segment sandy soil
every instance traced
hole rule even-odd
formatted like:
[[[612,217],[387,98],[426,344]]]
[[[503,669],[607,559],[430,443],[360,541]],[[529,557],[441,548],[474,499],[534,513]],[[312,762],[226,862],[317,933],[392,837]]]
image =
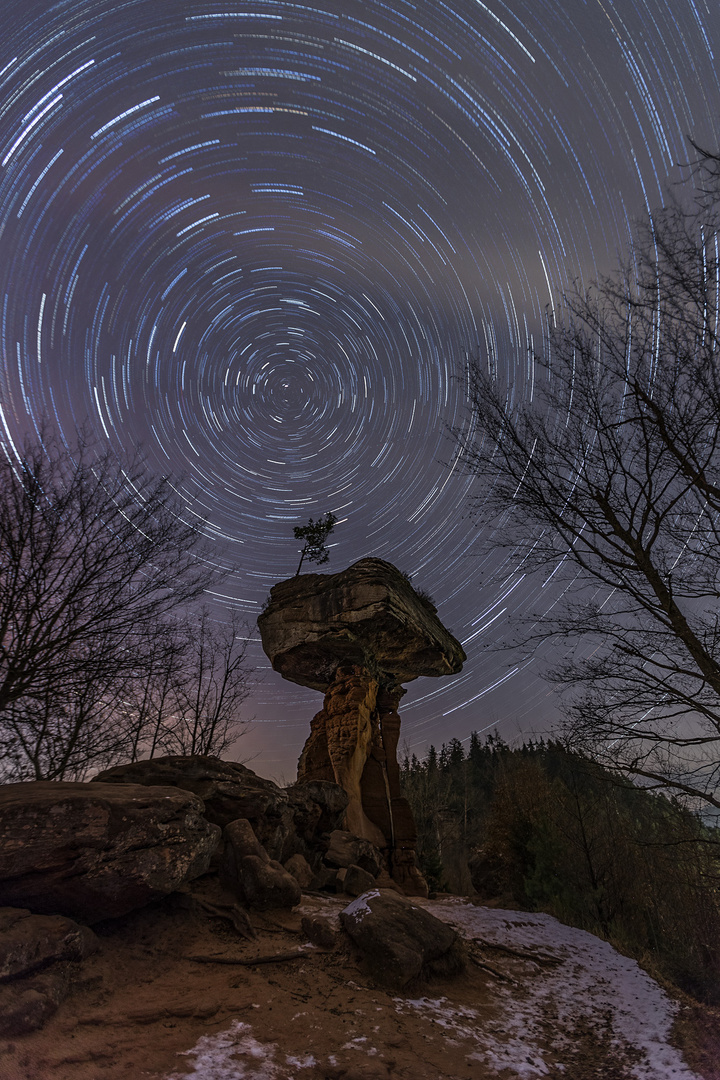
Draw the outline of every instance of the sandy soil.
[[[490,911],[455,901],[429,905],[432,912],[457,925],[467,939],[471,961],[463,977],[407,988],[401,996],[379,989],[367,978],[345,937],[330,952],[308,946],[299,928],[302,914],[320,914],[334,920],[347,900],[306,895],[296,911],[251,915],[258,940],[242,938],[227,920],[211,916],[187,899],[177,896],[116,921],[95,926],[102,948],[81,966],[73,992],[42,1031],[0,1044],[0,1080],[182,1080],[190,1075],[205,1080],[486,1080],[543,1077],[559,1080],[718,1080],[717,1059],[708,1041],[709,1013],[693,1005],[680,1009],[674,1042],[684,1044],[689,1069],[664,1037],[676,1009],[651,980],[604,943],[542,916]],[[293,958],[246,966],[195,961],[198,956],[249,961],[291,953]],[[194,893],[212,901],[227,901],[212,878],[194,884]]]

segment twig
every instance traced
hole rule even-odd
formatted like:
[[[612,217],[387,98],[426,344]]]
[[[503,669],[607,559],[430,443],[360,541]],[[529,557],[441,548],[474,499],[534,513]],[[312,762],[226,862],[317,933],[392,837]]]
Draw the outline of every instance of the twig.
[[[249,940],[255,940],[257,936],[245,911],[236,904],[219,906],[198,897],[192,897],[195,903],[211,915],[229,920],[241,935]]]
[[[201,963],[212,963],[230,965],[252,966],[271,963],[290,961],[308,957],[308,951],[296,951],[292,952],[261,956],[253,958],[240,958],[216,956],[192,956],[185,958],[191,961]]]
[[[486,941],[484,939],[472,938],[471,940],[480,947],[486,949],[499,951],[526,961],[530,961],[542,966],[556,966],[563,962],[561,958],[555,957],[545,954],[540,954],[519,950],[503,945]]]
[[[476,966],[489,973],[500,981],[509,981],[513,983],[517,982],[509,976],[502,973],[491,967],[470,954],[470,959]]]

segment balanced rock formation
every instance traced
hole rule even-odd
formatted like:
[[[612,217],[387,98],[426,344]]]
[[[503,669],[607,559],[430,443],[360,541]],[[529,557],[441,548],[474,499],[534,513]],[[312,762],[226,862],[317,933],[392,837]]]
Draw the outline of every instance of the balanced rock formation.
[[[459,642],[443,626],[431,601],[415,592],[406,576],[390,563],[367,557],[335,575],[306,574],[283,581],[272,588],[268,604],[258,621],[263,647],[273,666],[284,678],[325,693],[324,707],[311,721],[311,731],[298,764],[298,782],[334,781],[348,793],[345,826],[353,835],[368,840],[386,853],[392,878],[408,893],[427,891],[415,865],[416,832],[409,806],[401,795],[397,757],[400,726],[398,707],[406,683],[422,676],[442,676],[459,672],[466,657]]]
[[[202,801],[189,792],[170,787],[41,781],[0,786],[0,905],[23,907],[37,913],[61,914],[90,923],[119,916],[165,896],[207,871],[220,837],[220,828],[204,819]]]

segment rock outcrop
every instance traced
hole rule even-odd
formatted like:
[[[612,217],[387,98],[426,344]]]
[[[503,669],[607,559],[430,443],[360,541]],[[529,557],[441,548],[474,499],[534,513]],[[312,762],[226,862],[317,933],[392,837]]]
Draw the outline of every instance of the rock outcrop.
[[[324,707],[315,717],[298,765],[298,782],[335,781],[349,796],[344,825],[353,835],[367,840],[384,851],[392,877],[407,893],[427,893],[424,882],[415,865],[416,832],[410,809],[400,792],[397,750],[400,728],[399,703],[404,691],[403,684],[422,676],[450,675],[459,672],[466,657],[459,642],[443,626],[431,601],[415,592],[407,578],[390,563],[368,557],[335,575],[305,574],[280,583],[272,588],[268,605],[258,621],[264,649],[276,671],[289,680],[325,693]]]
[[[243,764],[203,755],[188,755],[151,758],[113,767],[98,774],[91,782],[171,787],[181,788],[198,796],[204,804],[204,815],[210,822],[223,828],[233,820],[242,817],[255,823],[265,819],[273,820],[280,817],[287,804],[287,795],[271,781],[258,776]]]
[[[347,795],[337,783],[324,781],[295,784],[285,789],[257,775],[239,762],[225,761],[213,756],[190,755],[153,758],[114,767],[97,775],[92,782],[107,784],[140,784],[146,786],[170,786],[191,792],[203,801],[206,820],[223,828],[240,817],[249,821],[258,839],[271,858],[284,862],[294,854],[303,854],[313,863],[317,863],[325,849],[322,838],[340,826],[348,801]]]
[[[203,818],[203,803],[191,793],[170,787],[150,789],[142,786],[44,781],[0,786],[0,904],[27,908],[36,913],[61,914],[90,923],[122,915],[170,893],[180,886],[207,871],[220,836],[220,829]]]

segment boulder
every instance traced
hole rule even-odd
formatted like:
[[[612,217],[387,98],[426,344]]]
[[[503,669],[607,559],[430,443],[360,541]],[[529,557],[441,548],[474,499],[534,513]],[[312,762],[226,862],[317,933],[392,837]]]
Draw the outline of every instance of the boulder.
[[[62,916],[33,914],[27,909],[5,907],[0,909],[0,983],[23,976],[59,961],[79,961],[97,950],[98,944],[96,936],[90,929]]]
[[[285,791],[292,813],[295,831],[299,838],[309,850],[317,848],[320,837],[341,827],[348,803],[348,795],[340,785],[333,781],[316,780],[290,785]]]
[[[240,819],[229,824],[224,831],[225,846],[221,874],[224,883],[231,889],[241,902],[249,907],[262,910],[272,908],[292,908],[301,901],[301,889],[296,879],[276,860],[271,859],[259,842],[247,820]]]
[[[337,892],[337,879],[338,871],[333,868],[321,866],[315,874],[310,884],[310,889],[314,891],[320,891],[332,893]]]
[[[90,923],[119,916],[165,896],[207,870],[221,831],[203,817],[203,804],[195,795],[171,787],[151,788],[135,785],[41,781],[0,786],[0,904],[25,907],[36,913],[62,914]]]
[[[246,819],[240,818],[228,824],[223,833],[223,837],[225,844],[225,859],[231,858],[236,861],[248,855],[255,855],[268,862],[269,856],[258,840],[250,822]]]
[[[284,865],[285,870],[293,876],[302,890],[309,888],[315,875],[306,859],[300,854],[295,854],[286,861]]]
[[[380,851],[373,845],[367,841],[348,832],[340,830],[335,830],[330,834],[328,848],[324,856],[326,864],[339,868],[355,864],[376,878],[383,865],[383,860]]]
[[[433,602],[413,589],[408,578],[388,562],[368,557],[335,575],[303,574],[273,586],[267,607],[258,620],[263,647],[275,670],[289,680],[325,693],[323,709],[314,716],[298,765],[299,782],[336,782],[348,795],[344,827],[384,851],[391,876],[408,892],[427,894],[426,886],[415,865],[416,832],[409,805],[401,795],[397,751],[400,727],[398,705],[404,690],[401,684],[423,676],[441,676],[459,672],[466,657],[460,644],[440,622]]]
[[[406,898],[392,891],[375,889],[361,895],[340,913],[341,924],[361,952],[365,964],[372,976],[379,982],[393,990],[399,990],[417,978],[435,975],[447,976],[461,973],[465,968],[465,953],[459,936],[455,930]]]
[[[72,962],[79,962],[98,948],[97,939],[90,929],[61,916],[35,915],[26,909],[2,908],[0,912],[0,1036],[13,1037],[41,1028],[70,990]]]
[[[320,916],[313,917],[303,916],[301,920],[301,928],[302,932],[312,944],[325,949],[331,949],[335,947],[337,940],[337,936],[328,919]]]
[[[373,889],[376,885],[375,878],[365,870],[356,865],[350,865],[345,871],[342,886],[343,892],[351,896],[356,897],[363,893]]]
[[[54,1015],[59,1005],[69,994],[71,987],[71,977],[68,964],[59,964],[50,969],[12,983],[0,984],[0,1036],[15,1037],[40,1029]]]

